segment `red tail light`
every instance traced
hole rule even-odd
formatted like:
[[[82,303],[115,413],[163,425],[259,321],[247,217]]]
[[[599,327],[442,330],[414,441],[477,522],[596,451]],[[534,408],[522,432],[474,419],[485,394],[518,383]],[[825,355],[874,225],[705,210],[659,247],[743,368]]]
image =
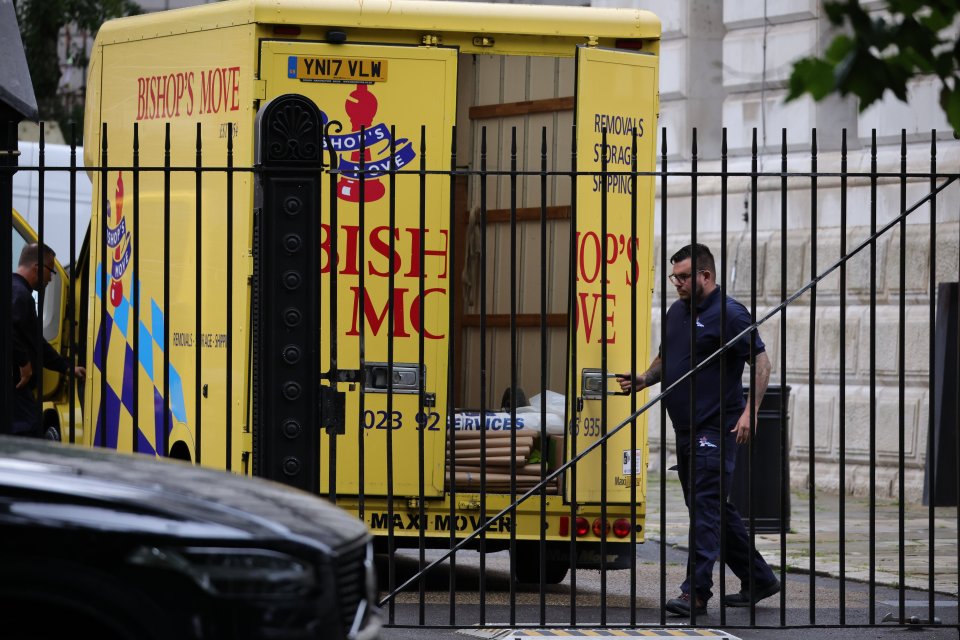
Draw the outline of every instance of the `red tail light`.
[[[593,532],[597,537],[601,537],[605,534],[609,534],[610,530],[610,526],[609,522],[597,518],[593,524]]]
[[[576,522],[576,533],[578,537],[584,536],[588,533],[590,529],[589,524],[586,518],[581,517],[577,517]]]
[[[630,535],[631,528],[630,521],[626,519],[620,518],[613,522],[613,532],[616,537],[620,538],[624,538]]]
[[[561,516],[559,520],[558,532],[560,536],[567,536],[569,533],[569,516]]]

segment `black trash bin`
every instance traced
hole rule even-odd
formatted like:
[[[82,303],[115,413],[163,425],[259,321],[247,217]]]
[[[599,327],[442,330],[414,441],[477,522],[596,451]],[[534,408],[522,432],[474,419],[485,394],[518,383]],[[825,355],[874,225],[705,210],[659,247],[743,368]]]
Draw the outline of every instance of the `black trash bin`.
[[[786,421],[781,425],[781,402],[785,407],[789,397],[790,387],[770,384],[760,405],[755,436],[753,440],[752,501],[748,491],[751,487],[748,477],[750,471],[749,446],[745,444],[738,447],[736,464],[729,499],[737,508],[749,531],[751,514],[758,533],[777,533],[781,531],[781,520],[785,530],[789,530],[790,522],[789,491],[786,491],[786,503],[781,511],[780,505],[784,495],[784,487],[789,488],[789,465],[784,465],[781,453],[781,439],[786,438],[788,433]],[[749,390],[745,387],[744,392],[746,398]]]
[[[935,343],[935,361],[934,420],[933,430],[926,454],[928,458],[925,466],[923,500],[923,505],[929,505],[932,499],[934,506],[954,506],[958,505],[957,492],[956,420],[958,404],[957,400],[958,352],[957,338],[958,326],[958,282],[945,282],[938,285]]]

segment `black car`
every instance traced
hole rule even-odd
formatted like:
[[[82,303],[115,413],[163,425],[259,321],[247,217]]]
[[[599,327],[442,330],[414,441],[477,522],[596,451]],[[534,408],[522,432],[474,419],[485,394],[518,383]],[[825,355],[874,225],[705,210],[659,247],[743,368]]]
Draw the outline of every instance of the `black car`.
[[[142,457],[0,435],[0,638],[84,637],[146,639],[172,638],[369,639],[379,636],[381,621],[375,605],[376,587],[371,539],[362,522],[318,497],[266,481]]]

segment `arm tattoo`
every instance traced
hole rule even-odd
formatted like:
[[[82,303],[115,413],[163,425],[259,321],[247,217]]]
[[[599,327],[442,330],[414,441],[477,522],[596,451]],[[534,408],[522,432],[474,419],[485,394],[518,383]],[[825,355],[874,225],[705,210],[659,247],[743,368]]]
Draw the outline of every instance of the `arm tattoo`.
[[[648,387],[658,383],[661,379],[661,361],[658,356],[651,364],[647,371],[643,375],[644,384]]]

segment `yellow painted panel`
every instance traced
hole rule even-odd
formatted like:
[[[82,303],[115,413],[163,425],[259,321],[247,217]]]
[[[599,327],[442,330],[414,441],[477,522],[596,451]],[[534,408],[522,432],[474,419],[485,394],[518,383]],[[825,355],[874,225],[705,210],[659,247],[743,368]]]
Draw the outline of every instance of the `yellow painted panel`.
[[[84,443],[164,454],[176,445],[179,452],[210,466],[240,468],[240,446],[227,447],[227,414],[236,430],[245,420],[247,338],[243,331],[248,312],[246,260],[250,243],[252,186],[248,173],[234,176],[233,255],[226,255],[226,178],[207,173],[198,187],[196,175],[181,169],[196,166],[197,144],[202,144],[204,163],[226,165],[228,126],[232,124],[236,166],[248,165],[253,160],[253,26],[220,29],[214,47],[208,34],[193,32],[154,40],[108,43],[97,50],[96,67],[102,78],[86,104],[87,162],[99,167],[99,151],[107,141],[107,163],[113,167],[130,167],[133,161],[134,126],[139,136],[139,166],[155,169],[139,173],[137,185],[130,169],[92,172],[94,191],[91,223],[88,354],[95,354],[103,322],[101,302],[105,290],[109,331],[100,339],[106,346],[107,407],[105,423],[101,416],[103,371],[99,354],[87,367]],[[170,256],[164,276],[164,173],[154,170],[164,165],[168,126],[170,165],[181,170],[169,176]],[[233,289],[233,343],[227,341],[226,290]],[[227,385],[226,350],[233,349],[231,407],[226,406]],[[197,192],[204,212],[200,234],[201,262],[197,264]],[[163,429],[165,385],[171,424]],[[203,299],[198,336],[196,299],[199,291]],[[170,356],[169,381],[164,381],[164,354]],[[136,335],[141,339],[139,363],[133,352]],[[169,306],[164,301],[164,277],[169,281]],[[227,263],[233,261],[233,282],[227,282]],[[198,408],[196,389],[208,385]],[[201,354],[201,371],[196,368],[197,352]],[[105,192],[108,209],[100,210]],[[132,389],[140,392],[135,406]],[[133,311],[139,299],[139,318]]]
[[[578,53],[576,108],[578,171],[592,174],[578,177],[575,328],[573,343],[577,353],[577,365],[573,375],[582,407],[570,429],[577,440],[577,450],[583,451],[630,416],[631,398],[610,393],[620,389],[610,375],[631,370],[631,353],[635,350],[641,368],[649,361],[649,316],[652,267],[654,181],[652,177],[638,178],[634,195],[629,177],[615,172],[629,172],[633,136],[636,131],[638,171],[653,171],[655,164],[658,60],[656,56],[581,47]],[[637,441],[640,455],[631,452],[630,427],[626,426],[583,459],[578,470],[577,498],[585,502],[628,503],[631,485],[637,484],[638,501],[644,498],[646,471],[646,416],[637,421]],[[590,399],[582,387],[584,369],[598,370],[608,391],[607,398]],[[607,176],[601,175],[604,152],[602,144],[604,127],[607,132]],[[636,314],[631,304],[631,287],[635,285],[637,298]],[[638,340],[631,345],[631,326],[636,328]],[[637,219],[630,213],[636,196]],[[599,213],[606,207],[606,221]],[[631,256],[635,255],[637,267],[633,267]]]
[[[486,48],[474,43],[475,34],[497,34],[492,40],[496,51],[502,53],[518,47],[540,55],[558,55],[564,40],[582,40],[588,35],[604,38],[637,38],[650,39],[649,47],[654,47],[660,35],[660,21],[652,13],[638,9],[509,5],[476,2],[456,2],[408,0],[400,4],[386,0],[328,0],[321,4],[311,0],[238,0],[140,16],[109,22],[100,37],[102,42],[113,43],[160,35],[207,31],[228,25],[273,24],[295,25],[322,33],[332,25],[342,26],[351,34],[363,28],[366,42],[374,38],[379,42],[404,40],[404,44],[417,44],[426,27],[446,44],[459,46],[463,50],[482,51]],[[517,47],[519,41],[526,41],[523,46]]]
[[[387,363],[389,355],[389,330],[393,328],[393,362],[417,369],[420,363],[420,340],[423,336],[425,391],[435,396],[434,407],[421,406],[419,392],[395,393],[391,404],[385,392],[367,391],[361,411],[359,384],[339,385],[346,394],[347,433],[337,436],[337,492],[347,495],[359,491],[361,476],[365,495],[385,495],[389,485],[388,462],[393,464],[392,490],[396,496],[419,495],[420,429],[424,429],[423,463],[426,496],[442,494],[447,400],[449,252],[449,178],[437,175],[427,176],[424,195],[425,227],[420,230],[420,170],[447,170],[455,108],[457,51],[445,48],[393,47],[268,41],[262,45],[262,64],[268,99],[291,92],[311,98],[327,119],[341,123],[330,130],[341,170],[360,163],[360,128],[366,130],[364,163],[389,169],[392,155],[399,170],[393,182],[385,172],[364,181],[364,202],[360,203],[360,181],[342,174],[337,183],[337,285],[338,369],[356,370],[360,365],[361,332],[365,363]],[[304,59],[327,60],[335,58],[354,62],[354,71],[379,66],[383,77],[354,83],[314,82],[299,75]],[[330,309],[330,197],[325,197],[320,215],[329,242],[321,259],[321,309]],[[396,189],[397,216],[394,253],[391,259],[389,222],[391,189]],[[330,435],[321,434],[321,469],[329,469]],[[330,352],[320,353],[322,371],[330,367]],[[421,296],[419,248],[425,251]],[[328,474],[321,473],[321,491],[327,491]],[[387,318],[391,298],[394,306],[393,318]],[[392,291],[389,287],[391,271],[395,279]],[[429,102],[415,98],[431,94]],[[364,264],[358,258],[363,247]]]

